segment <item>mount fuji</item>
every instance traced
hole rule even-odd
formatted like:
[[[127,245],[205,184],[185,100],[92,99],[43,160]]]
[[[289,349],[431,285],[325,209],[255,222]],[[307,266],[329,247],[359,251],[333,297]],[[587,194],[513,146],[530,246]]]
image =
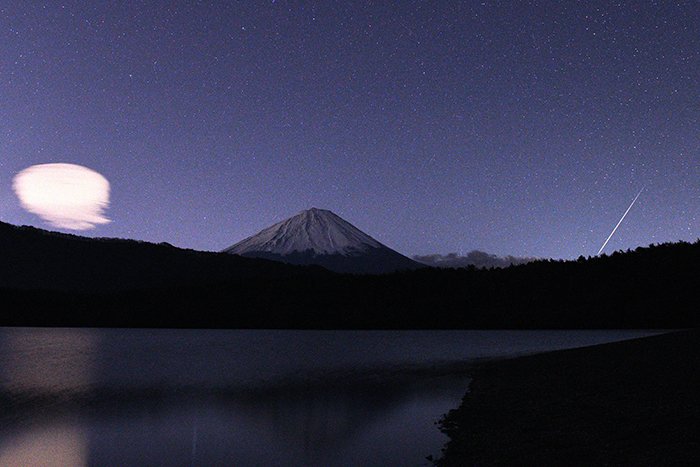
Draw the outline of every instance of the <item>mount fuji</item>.
[[[387,247],[329,210],[311,208],[265,229],[224,250],[224,252],[249,257],[262,258],[300,265],[320,265],[332,271],[343,273],[372,274],[380,274],[409,269],[416,269],[424,266]]]

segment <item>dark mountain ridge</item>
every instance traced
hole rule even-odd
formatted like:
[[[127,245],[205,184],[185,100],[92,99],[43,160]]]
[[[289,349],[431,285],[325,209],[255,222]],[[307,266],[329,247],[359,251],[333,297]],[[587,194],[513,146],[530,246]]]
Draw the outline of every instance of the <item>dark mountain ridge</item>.
[[[97,240],[48,232],[37,229],[0,224],[0,325],[151,327],[343,329],[505,329],[683,328],[700,326],[700,241],[663,244],[573,261],[541,260],[522,265],[493,269],[424,269],[381,275],[336,274],[317,267],[301,267],[219,253],[204,253],[127,240]]]
[[[261,276],[272,277],[312,273],[308,268],[296,268],[283,264],[229,255],[177,248],[165,243],[157,244],[132,240],[100,238],[96,239],[48,231],[27,226],[19,227],[0,222],[0,287],[16,289],[51,290],[84,292],[111,291],[187,285],[206,285]],[[318,267],[314,273],[324,273]]]

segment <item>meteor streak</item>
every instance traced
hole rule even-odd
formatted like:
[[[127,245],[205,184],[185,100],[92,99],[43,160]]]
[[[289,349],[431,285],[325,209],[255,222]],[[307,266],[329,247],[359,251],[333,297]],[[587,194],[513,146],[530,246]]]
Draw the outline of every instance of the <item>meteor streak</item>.
[[[625,212],[604,243],[596,255],[600,255],[603,250],[606,246],[631,209],[641,194],[645,187],[643,187],[636,196],[631,203]]]

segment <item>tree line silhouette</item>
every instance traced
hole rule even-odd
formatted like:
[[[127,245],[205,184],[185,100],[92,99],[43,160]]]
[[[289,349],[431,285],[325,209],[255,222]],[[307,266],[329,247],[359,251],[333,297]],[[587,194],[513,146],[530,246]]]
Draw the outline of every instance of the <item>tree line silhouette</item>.
[[[332,273],[317,267],[300,267],[224,254],[178,249],[168,245],[122,240],[97,240],[43,231],[38,229],[0,224],[0,325],[49,326],[353,329],[622,328],[679,328],[699,326],[700,241],[662,244],[573,261],[541,260],[505,268],[422,269],[383,275],[346,275]]]

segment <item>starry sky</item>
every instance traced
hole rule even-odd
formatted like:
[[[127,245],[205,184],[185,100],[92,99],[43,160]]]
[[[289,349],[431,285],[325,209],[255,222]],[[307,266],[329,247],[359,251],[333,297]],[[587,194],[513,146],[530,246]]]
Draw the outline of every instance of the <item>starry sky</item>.
[[[127,237],[205,250],[220,250],[271,224],[312,206],[330,209],[384,243],[407,255],[481,250],[496,254],[564,258],[595,254],[640,188],[646,188],[605,251],[700,237],[700,1],[575,1],[374,2],[368,1],[112,2],[0,0],[0,221],[48,227],[40,219],[23,210],[11,188],[14,175],[33,164],[64,162],[83,165],[101,173],[111,183],[110,223],[85,232],[89,236]]]

